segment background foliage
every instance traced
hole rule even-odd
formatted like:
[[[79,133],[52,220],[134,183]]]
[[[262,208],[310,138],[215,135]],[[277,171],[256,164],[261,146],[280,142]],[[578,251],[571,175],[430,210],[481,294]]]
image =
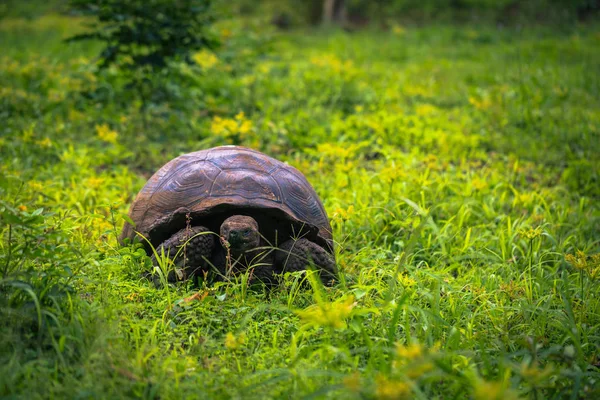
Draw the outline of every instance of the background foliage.
[[[270,398],[314,396],[320,398],[435,398],[598,397],[600,338],[600,218],[599,201],[600,128],[599,29],[597,23],[509,27],[487,24],[415,26],[398,18],[362,31],[306,28],[282,32],[267,24],[268,12],[256,17],[250,10],[218,21],[212,28],[223,46],[191,53],[192,64],[175,60],[169,66],[165,92],[141,114],[138,95],[122,88],[123,74],[116,68],[99,69],[96,58],[104,45],[98,42],[66,43],[63,39],[85,31],[89,20],[82,16],[48,14],[30,21],[11,14],[0,22],[0,44],[5,51],[0,62],[0,199],[0,316],[0,394],[13,397]],[[302,275],[287,276],[275,293],[249,291],[243,281],[211,288],[182,286],[157,289],[139,275],[151,266],[142,248],[119,246],[116,240],[133,197],[156,168],[181,153],[227,143],[251,146],[286,161],[303,171],[322,198],[333,225],[342,282],[334,288],[301,287]]]

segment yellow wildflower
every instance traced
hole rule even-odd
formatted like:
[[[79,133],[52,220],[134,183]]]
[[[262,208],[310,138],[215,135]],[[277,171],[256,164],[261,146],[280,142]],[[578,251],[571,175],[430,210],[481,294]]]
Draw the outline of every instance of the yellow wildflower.
[[[310,63],[323,69],[328,69],[329,71],[339,75],[343,75],[349,78],[356,74],[356,70],[352,61],[350,60],[343,61],[339,58],[334,55],[328,54],[322,54],[310,57]]]
[[[192,60],[197,64],[204,69],[209,69],[215,66],[219,61],[215,54],[206,50],[202,50],[192,55]]]
[[[91,177],[86,180],[86,184],[85,186],[90,188],[95,189],[99,188],[104,182],[104,179],[102,178],[95,177]]]
[[[510,400],[518,398],[516,394],[511,390],[505,386],[502,382],[491,382],[481,381],[476,384],[474,388],[473,398],[476,400]]]
[[[264,64],[259,64],[257,68],[259,73],[260,72],[263,75],[268,75],[271,70],[271,65],[263,63]]]
[[[402,26],[397,24],[395,24],[392,26],[392,30],[393,34],[400,36],[405,34],[406,33],[406,29]]]
[[[376,379],[376,399],[393,399],[397,400],[402,399],[406,399],[410,398],[411,390],[410,386],[404,382],[391,380],[380,374]]]
[[[565,255],[565,260],[569,263],[575,268],[579,270],[585,270],[587,266],[587,258],[584,252],[580,250],[577,250],[575,255],[571,254],[569,254]]]
[[[538,368],[538,364],[534,362],[532,365],[528,365],[525,363],[522,364],[520,370],[520,375],[527,381],[531,384],[535,386],[542,386],[545,382],[553,373],[553,369],[551,365],[547,365],[542,369]]]
[[[29,128],[23,131],[22,141],[26,142],[30,141],[33,138],[34,134],[33,130],[34,130],[35,125],[33,124],[31,124]]]
[[[408,345],[397,344],[396,349],[396,355],[400,358],[410,361],[423,357],[424,349],[419,343],[413,343]]]
[[[405,288],[409,288],[413,287],[416,283],[416,281],[407,275],[400,272],[397,276],[398,282]]]
[[[513,202],[513,205],[521,204],[525,207],[531,206],[535,201],[535,193],[519,193],[515,195],[515,198]]]
[[[73,108],[69,108],[68,115],[68,119],[71,121],[77,121],[81,120],[85,118],[85,114],[80,112],[77,110]]]
[[[477,190],[481,190],[487,188],[488,184],[485,180],[480,179],[476,177],[474,177],[471,183],[474,189]]]
[[[389,184],[399,179],[406,177],[407,175],[405,171],[401,165],[396,165],[396,163],[392,161],[391,165],[387,166],[380,171],[380,176],[383,181]]]
[[[43,184],[37,181],[32,181],[28,182],[29,187],[34,191],[40,191],[44,188]]]
[[[349,207],[345,209],[340,207],[336,208],[334,212],[334,217],[338,217],[345,221],[349,219],[354,213],[354,207],[355,206],[351,205]]]
[[[407,368],[405,372],[407,377],[411,379],[416,379],[427,373],[434,369],[433,363],[426,361],[428,362],[420,362],[415,365],[411,365]]]
[[[420,104],[416,106],[415,111],[418,116],[428,116],[436,112],[438,108],[430,104]]]
[[[492,105],[492,103],[488,96],[485,96],[482,98],[469,97],[469,103],[479,110],[485,110],[489,109]]]
[[[226,28],[222,28],[220,33],[222,38],[226,40],[226,39],[230,38],[233,34],[233,33],[230,29]]]
[[[247,120],[246,120],[242,122],[239,127],[238,130],[241,136],[246,136],[250,131],[252,127],[252,125],[251,121]]]
[[[45,137],[45,138],[36,142],[40,147],[43,147],[48,148],[52,146],[52,141],[47,137]]]
[[[104,124],[100,125],[96,125],[95,129],[98,136],[100,140],[105,141],[105,142],[115,144],[117,140],[118,134],[117,132],[111,129],[110,128],[107,124]]]
[[[586,271],[590,276],[593,279],[600,275],[600,253],[591,256],[587,256],[583,251],[577,250],[575,255],[571,254],[565,254],[565,260],[575,268],[581,271]]]
[[[129,301],[139,301],[140,299],[139,300],[140,295],[138,294],[139,293],[133,292],[126,296],[125,295],[125,299]]]
[[[541,227],[535,227],[537,228],[522,229],[518,232],[520,236],[529,240],[532,240],[542,235],[543,231]]]
[[[232,119],[215,116],[211,123],[211,132],[215,135],[233,141],[236,145],[249,138],[253,127],[252,121],[247,119],[246,118],[244,113],[240,112]]]
[[[342,146],[337,145],[332,143],[322,143],[317,145],[317,152],[323,155],[323,156],[344,158],[348,156],[349,152],[347,148]]]
[[[254,84],[256,80],[256,76],[255,75],[247,74],[249,75],[245,75],[240,78],[240,82],[245,86],[250,86]]]
[[[409,85],[403,87],[403,92],[408,95],[411,96],[421,96],[425,97],[430,95],[430,90],[427,86],[421,85]],[[391,88],[387,88],[389,90],[395,93],[395,89]],[[386,90],[386,94],[388,93]]]
[[[19,204],[18,209],[23,212],[27,210],[28,209],[26,205],[20,205]]]
[[[352,310],[356,304],[352,295],[336,301],[332,303],[326,303],[313,305],[303,310],[297,311],[296,312],[301,319],[308,325],[330,327],[336,329],[342,329],[346,327],[346,320],[351,314]]]
[[[423,161],[429,169],[433,169],[438,167],[438,157],[432,154],[428,154],[428,155],[424,157]]]
[[[245,333],[241,333],[237,336],[230,332],[229,331],[226,335],[225,340],[225,345],[228,349],[233,350],[237,349],[244,345],[246,338],[246,337]]]

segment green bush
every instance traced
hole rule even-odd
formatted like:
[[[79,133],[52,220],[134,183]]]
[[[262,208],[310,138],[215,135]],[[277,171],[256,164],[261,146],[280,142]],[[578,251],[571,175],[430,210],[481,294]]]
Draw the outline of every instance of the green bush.
[[[202,49],[211,49],[217,46],[217,40],[210,30],[210,25],[216,20],[212,7],[212,0],[71,0],[71,9],[95,18],[92,32],[82,33],[71,37],[69,41],[93,40],[104,43],[104,47],[99,56],[99,66],[101,70],[113,66],[123,75],[127,88],[134,88],[142,101],[142,108],[146,108],[154,92],[158,89],[158,74],[166,70],[170,63],[176,61],[193,64],[191,54]]]

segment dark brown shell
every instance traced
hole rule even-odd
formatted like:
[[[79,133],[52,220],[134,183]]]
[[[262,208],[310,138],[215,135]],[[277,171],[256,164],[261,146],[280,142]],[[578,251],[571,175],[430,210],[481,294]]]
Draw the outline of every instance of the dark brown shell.
[[[137,231],[149,239],[155,246],[186,225],[189,218],[191,225],[203,225],[217,232],[220,224],[227,215],[242,214],[253,216],[265,232],[269,241],[281,242],[291,236],[300,235],[316,242],[332,252],[333,248],[332,230],[323,206],[314,189],[297,169],[257,151],[237,146],[224,146],[182,155],[170,161],[154,174],[138,194],[130,209],[129,217],[135,224],[135,229],[126,222],[121,235],[121,240],[128,238],[134,241]]]

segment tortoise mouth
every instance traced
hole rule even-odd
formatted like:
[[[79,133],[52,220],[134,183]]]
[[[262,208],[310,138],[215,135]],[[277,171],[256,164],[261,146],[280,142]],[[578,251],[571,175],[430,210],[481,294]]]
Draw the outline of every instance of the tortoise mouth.
[[[229,242],[230,245],[229,250],[231,254],[237,256],[253,250],[256,247],[248,243],[239,243],[233,244]]]
[[[255,243],[251,243],[254,241],[251,239],[235,238],[229,237],[224,239],[228,242],[231,249],[249,250],[254,247]]]

